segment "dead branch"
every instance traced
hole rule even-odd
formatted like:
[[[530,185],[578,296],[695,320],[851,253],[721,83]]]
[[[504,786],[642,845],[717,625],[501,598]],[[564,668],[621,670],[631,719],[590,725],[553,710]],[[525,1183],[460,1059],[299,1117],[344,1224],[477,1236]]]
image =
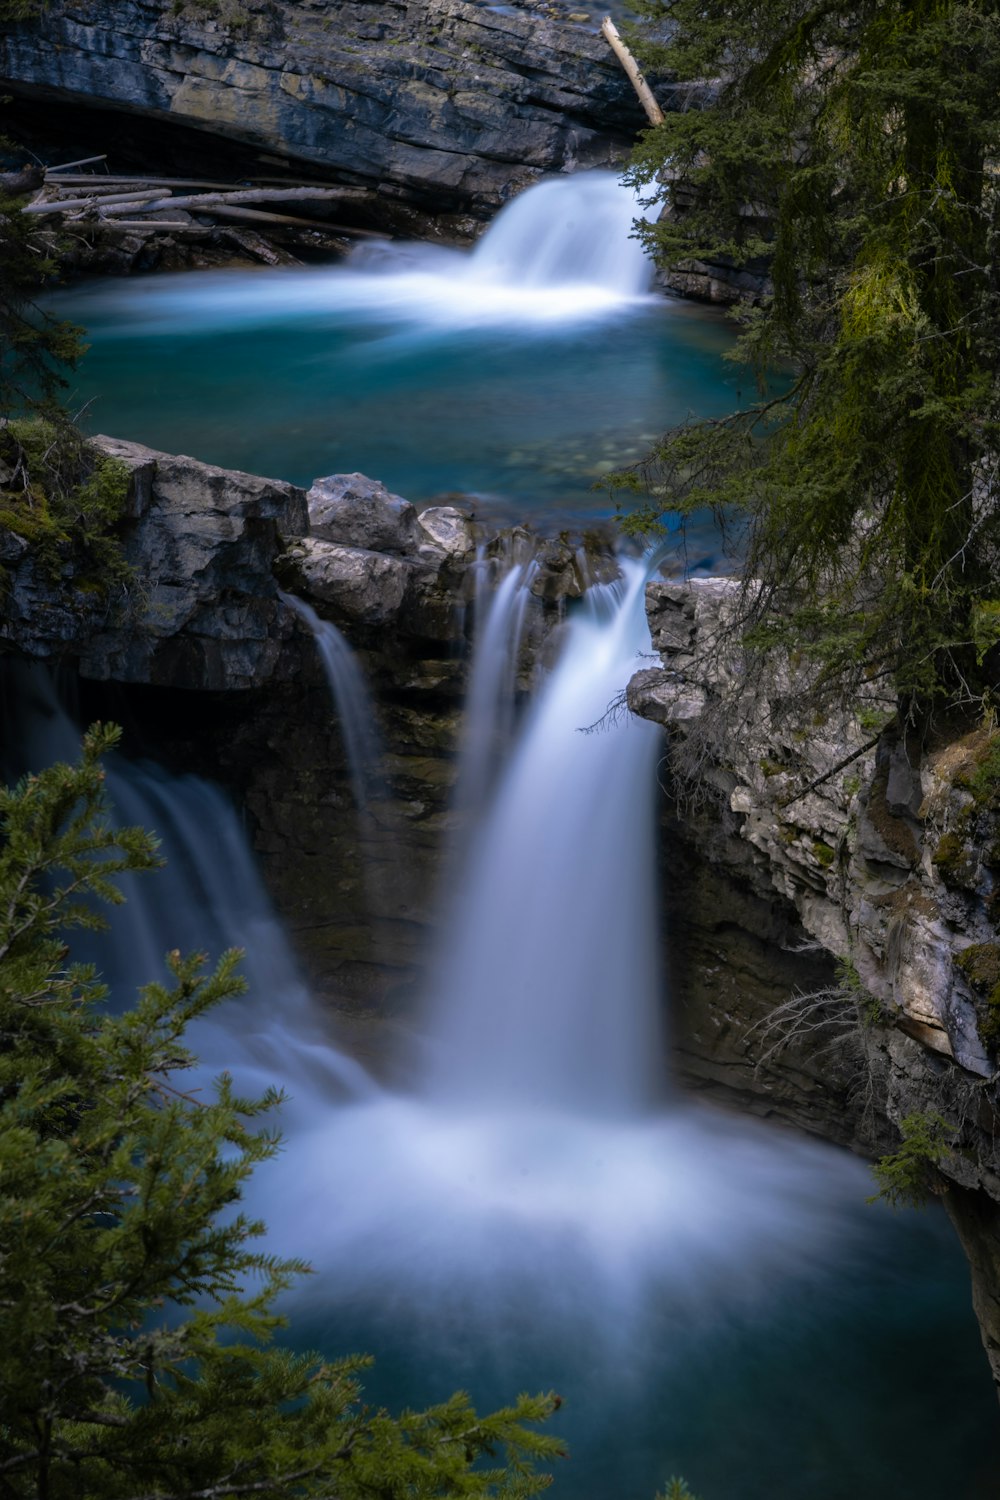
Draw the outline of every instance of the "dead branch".
[[[620,35],[610,16],[605,16],[601,26],[601,32],[611,47],[630,81],[651,124],[657,125],[663,122],[664,114],[639,68],[633,55]]]

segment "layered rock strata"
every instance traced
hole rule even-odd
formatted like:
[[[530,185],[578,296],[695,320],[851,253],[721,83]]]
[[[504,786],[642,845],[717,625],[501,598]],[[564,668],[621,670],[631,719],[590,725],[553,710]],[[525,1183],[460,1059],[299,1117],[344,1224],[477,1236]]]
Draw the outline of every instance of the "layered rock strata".
[[[977,1308],[995,1379],[1000,1388],[1000,1327],[996,1269],[1000,1264],[1000,1156],[997,1145],[1000,1023],[1000,951],[995,894],[1000,867],[1000,738],[983,727],[922,748],[893,729],[893,705],[872,693],[849,709],[828,717],[798,708],[794,666],[773,662],[753,675],[728,630],[737,584],[728,579],[649,584],[646,609],[661,665],[636,674],[627,691],[631,710],[666,727],[671,757],[688,785],[698,785],[706,805],[685,819],[686,829],[710,827],[702,853],[747,890],[791,913],[816,950],[836,963],[831,979],[761,1015],[741,992],[731,1036],[712,1008],[683,1011],[680,1043],[689,1071],[701,1081],[718,1078],[721,1049],[740,1088],[815,1129],[794,1080],[802,1053],[820,1073],[826,1095],[839,1080],[844,1090],[840,1126],[822,1130],[876,1152],[895,1148],[916,1115],[938,1140],[925,1164],[931,1188],[941,1190],[971,1259]],[[715,1027],[716,1040],[706,1048],[706,1031]]]
[[[462,0],[252,0],[244,6],[174,6],[158,0],[58,0],[37,20],[0,23],[0,75],[15,90],[54,101],[137,113],[255,148],[280,163],[296,163],[377,191],[387,205],[401,198],[437,213],[470,213],[483,218],[539,175],[618,161],[645,120],[630,86],[602,39],[579,25],[544,18],[526,4],[497,6]]]

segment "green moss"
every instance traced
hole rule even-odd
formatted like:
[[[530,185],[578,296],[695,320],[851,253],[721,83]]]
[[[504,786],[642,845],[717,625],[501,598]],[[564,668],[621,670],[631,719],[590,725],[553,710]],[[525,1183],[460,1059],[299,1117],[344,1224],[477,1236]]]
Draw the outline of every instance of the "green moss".
[[[956,957],[955,963],[968,980],[978,998],[985,1003],[985,1014],[980,1013],[978,1023],[979,1034],[984,1044],[992,1049],[1000,1045],[1000,943],[973,944]]]
[[[133,571],[124,560],[118,531],[125,516],[131,475],[126,464],[98,453],[70,426],[33,418],[13,420],[0,427],[0,459],[9,475],[0,493],[0,526],[28,542],[41,566],[52,579],[60,578],[70,564],[77,587],[107,597],[116,586],[131,581]]]
[[[1000,811],[1000,734],[992,734],[985,741],[977,753],[971,766],[966,766],[955,778],[956,784],[971,792],[977,807]]]
[[[835,849],[825,842],[821,840],[815,840],[812,844],[812,852],[818,863],[824,867],[828,867],[833,864],[836,857],[836,853]]]
[[[977,873],[977,863],[961,830],[955,829],[942,836],[933,852],[932,861],[943,882],[949,886],[968,889],[975,885]]]
[[[759,762],[759,766],[763,774],[767,778],[771,778],[785,773],[786,768],[778,763],[767,758],[762,758]]]

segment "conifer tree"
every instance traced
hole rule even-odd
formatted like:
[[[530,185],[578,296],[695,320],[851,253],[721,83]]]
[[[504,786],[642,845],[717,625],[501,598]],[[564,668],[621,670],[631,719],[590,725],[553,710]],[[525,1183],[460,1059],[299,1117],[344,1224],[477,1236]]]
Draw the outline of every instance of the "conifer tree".
[[[723,421],[690,423],[666,435],[646,464],[622,479],[644,498],[631,525],[646,528],[667,508],[687,513],[708,507],[735,533],[746,576],[740,620],[749,645],[783,643],[817,664],[813,682],[843,691],[882,675],[895,686],[903,709],[920,720],[941,703],[981,703],[991,687],[990,650],[1000,638],[997,448],[998,426],[997,146],[1000,127],[1000,16],[994,0],[637,0],[642,22],[632,41],[646,64],[691,84],[691,105],[644,134],[631,174],[648,192],[644,237],[662,259],[768,266],[774,290],[743,321],[738,357],[751,363],[761,383],[761,399]]]
[[[95,727],[86,735],[80,764],[54,766],[0,793],[0,1498],[8,1500],[219,1500],[229,1497],[413,1500],[436,1497],[533,1495],[549,1482],[535,1465],[556,1455],[560,1443],[533,1430],[558,1404],[554,1396],[520,1397],[511,1407],[480,1418],[462,1393],[435,1407],[394,1417],[363,1405],[358,1377],[367,1361],[294,1354],[270,1342],[280,1323],[273,1300],[304,1268],[301,1262],[275,1259],[257,1246],[262,1227],[239,1210],[242,1187],[256,1164],[274,1154],[279,1142],[265,1120],[278,1096],[240,1099],[224,1075],[203,1103],[184,1090],[185,1029],[208,1008],[241,991],[237,953],[227,953],[210,972],[201,957],[169,956],[169,983],[150,983],[130,1010],[113,1015],[95,971],[72,963],[66,940],[74,928],[102,925],[101,903],[120,903],[116,875],[157,865],[155,838],[142,830],[112,828],[106,811],[100,757],[115,743],[115,731]]]

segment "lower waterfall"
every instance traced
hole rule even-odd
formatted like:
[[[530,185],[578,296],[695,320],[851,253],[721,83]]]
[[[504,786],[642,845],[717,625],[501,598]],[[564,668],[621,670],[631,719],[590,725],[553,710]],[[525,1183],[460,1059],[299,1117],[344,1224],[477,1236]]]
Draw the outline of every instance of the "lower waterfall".
[[[172,948],[246,947],[251,991],[194,1028],[205,1078],[231,1070],[239,1088],[284,1087],[284,1153],[252,1179],[247,1208],[267,1221],[269,1248],[306,1257],[314,1270],[287,1299],[293,1340],[334,1353],[366,1347],[377,1355],[371,1399],[396,1406],[434,1401],[465,1385],[483,1407],[525,1388],[558,1387],[567,1400],[556,1421],[572,1452],[552,1491],[571,1500],[649,1500],[670,1472],[684,1471],[704,1500],[838,1500],[846,1491],[868,1500],[894,1492],[872,1432],[908,1431],[907,1495],[932,1500],[952,1459],[917,1445],[908,1425],[932,1327],[953,1389],[963,1389],[942,1330],[960,1322],[951,1292],[937,1291],[932,1266],[957,1254],[939,1223],[892,1237],[889,1215],[862,1205],[871,1184],[863,1165],[835,1151],[752,1121],[701,1108],[665,1086],[653,928],[652,807],[656,737],[648,726],[621,722],[587,735],[646,648],[639,567],[626,564],[623,584],[598,588],[567,622],[558,660],[515,730],[515,742],[469,837],[426,1007],[426,1036],[410,1058],[410,1089],[385,1089],[330,1041],[259,881],[240,820],[224,795],[201,780],[116,756],[108,775],[118,816],[156,828],[168,863],[162,873],[134,878],[98,959],[122,1004],[136,984],[161,975],[159,955]],[[43,671],[15,673],[7,720],[26,765],[74,755],[76,732]],[[910,1351],[883,1372],[884,1346]],[[911,1285],[920,1288],[922,1314],[913,1319]],[[974,1330],[964,1330],[977,1374]],[[971,1424],[981,1409],[966,1398]]]

